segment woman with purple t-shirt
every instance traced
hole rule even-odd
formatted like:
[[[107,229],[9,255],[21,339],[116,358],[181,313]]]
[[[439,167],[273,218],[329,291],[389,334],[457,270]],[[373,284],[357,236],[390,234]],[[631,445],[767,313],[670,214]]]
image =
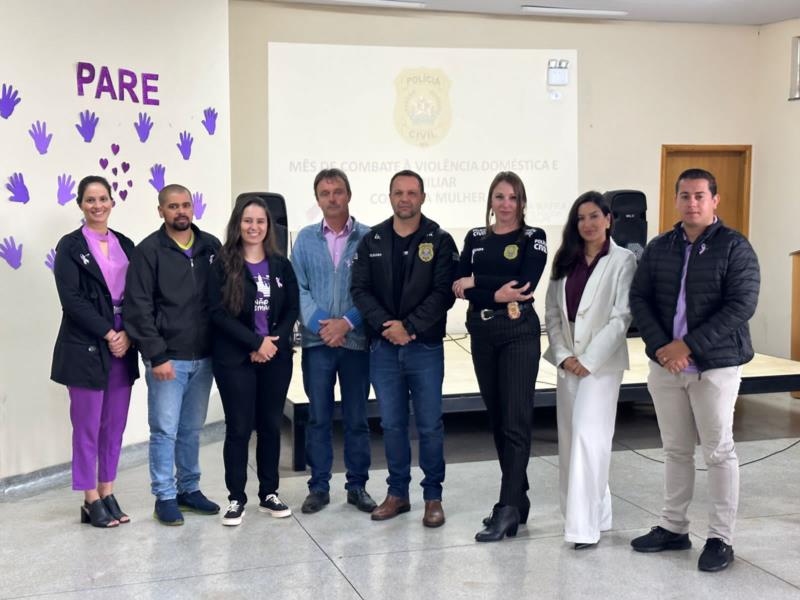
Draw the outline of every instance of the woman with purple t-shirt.
[[[105,528],[129,522],[129,518],[121,509],[113,493],[123,433],[126,425],[132,384],[139,375],[137,354],[124,330],[121,313],[129,257],[135,248],[133,242],[123,235],[108,228],[108,220],[114,204],[109,183],[103,177],[89,176],[80,181],[76,200],[84,215],[85,225],[63,237],[57,245],[53,271],[62,308],[62,319],[53,354],[51,379],[68,387],[70,399],[70,414],[73,428],[72,443],[73,450],[72,471],[73,489],[84,491],[84,503],[81,508],[81,522]]]
[[[225,415],[226,431],[223,453],[226,485],[229,491],[229,505],[222,519],[223,525],[240,525],[245,512],[248,449],[251,432],[255,429],[257,434],[256,459],[259,488],[259,510],[275,517],[289,517],[292,511],[278,497],[278,468],[280,449],[280,426],[293,366],[292,333],[299,311],[299,292],[292,266],[277,250],[273,222],[265,202],[257,197],[246,197],[237,201],[228,224],[226,240],[209,275],[209,307],[213,327],[212,364]]]

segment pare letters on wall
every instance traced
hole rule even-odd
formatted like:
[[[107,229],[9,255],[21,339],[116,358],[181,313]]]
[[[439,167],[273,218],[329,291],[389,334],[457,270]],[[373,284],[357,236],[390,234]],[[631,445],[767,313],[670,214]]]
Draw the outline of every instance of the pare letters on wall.
[[[137,75],[135,71],[124,68],[116,68],[116,78],[113,78],[109,67],[104,65],[97,69],[93,63],[78,61],[76,72],[77,92],[79,96],[84,96],[86,87],[94,86],[94,98],[99,100],[105,93],[113,100],[125,101],[126,97],[134,103],[140,103],[140,93],[141,95],[141,103],[147,105],[160,105],[160,100],[154,95],[159,91],[156,83],[160,76],[155,73],[142,73]],[[138,94],[136,88],[141,88]]]

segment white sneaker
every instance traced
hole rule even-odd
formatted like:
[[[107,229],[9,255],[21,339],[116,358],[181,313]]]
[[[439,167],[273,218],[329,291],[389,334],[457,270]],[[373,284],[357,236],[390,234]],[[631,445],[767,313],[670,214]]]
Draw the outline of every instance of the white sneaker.
[[[245,507],[235,500],[231,500],[222,518],[222,524],[226,526],[236,526],[241,524],[245,511]]]
[[[271,494],[259,503],[259,511],[268,513],[275,518],[283,518],[291,516],[292,513],[290,508],[280,500],[277,494]]]

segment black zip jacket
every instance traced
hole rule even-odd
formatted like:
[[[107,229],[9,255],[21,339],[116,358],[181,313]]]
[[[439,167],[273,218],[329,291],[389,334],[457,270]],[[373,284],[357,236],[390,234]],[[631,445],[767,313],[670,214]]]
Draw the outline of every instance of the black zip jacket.
[[[55,344],[51,369],[51,380],[65,385],[99,390],[107,387],[112,355],[104,337],[109,330],[114,329],[114,319],[112,298],[99,266],[90,251],[80,228],[61,238],[57,246],[54,268],[55,281],[62,308],[62,320]],[[139,376],[137,352],[132,346],[125,356],[131,386]],[[134,252],[134,243],[119,232],[112,230],[129,260]]]
[[[408,333],[416,336],[416,340],[427,343],[439,343],[444,336],[446,329],[446,313],[455,302],[452,287],[459,259],[457,248],[450,234],[443,230],[433,221],[422,215],[419,229],[412,235],[405,267],[405,277],[400,305],[395,307],[392,273],[392,248],[393,218],[389,219],[371,228],[370,232],[362,238],[353,261],[351,277],[351,294],[355,305],[362,314],[368,335],[372,339],[381,337],[384,322],[391,320],[401,320]]]
[[[244,280],[244,291],[243,308],[238,316],[233,316],[222,303],[222,289],[226,280],[222,260],[217,260],[210,270],[208,285],[209,306],[213,332],[212,357],[215,366],[236,366],[250,362],[249,356],[251,352],[258,350],[264,338],[256,333],[254,305],[257,293],[256,283],[246,266],[240,275]],[[269,268],[270,291],[269,336],[280,336],[276,343],[279,353],[292,353],[293,328],[299,314],[299,290],[293,269],[289,260],[282,256],[276,255],[268,258]]]
[[[210,351],[207,287],[208,273],[221,244],[213,235],[201,231],[193,224],[194,240],[191,260],[166,233],[166,229],[163,224],[160,229],[147,237],[136,247],[129,266],[126,282],[126,300],[122,311],[128,335],[135,340],[144,359],[157,366],[171,360],[191,360],[209,357]]]
[[[757,257],[747,239],[738,232],[726,227],[719,218],[695,240],[688,260],[686,280],[687,334],[682,340],[690,347],[692,358],[699,370],[738,366],[751,360],[754,354],[748,324],[756,309],[760,284],[760,275]],[[680,287],[685,249],[682,226],[679,222],[672,230],[653,239],[647,246],[639,263],[630,291],[630,305],[634,320],[646,345],[646,353],[654,361],[657,349],[673,341],[673,324]]]

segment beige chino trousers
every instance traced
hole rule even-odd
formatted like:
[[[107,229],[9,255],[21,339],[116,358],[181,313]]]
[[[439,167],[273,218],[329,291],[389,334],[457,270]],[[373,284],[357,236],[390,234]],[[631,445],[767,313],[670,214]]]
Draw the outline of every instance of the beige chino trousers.
[[[698,436],[708,471],[709,510],[708,515],[708,538],[719,538],[731,545],[738,505],[739,485],[739,466],[734,444],[732,430],[734,409],[741,377],[741,366],[714,369],[693,374],[681,373],[674,375],[651,360],[648,387],[655,408],[665,457],[665,493],[660,526],[672,532],[681,534],[689,532],[688,508],[693,496],[695,479],[695,448]]]

